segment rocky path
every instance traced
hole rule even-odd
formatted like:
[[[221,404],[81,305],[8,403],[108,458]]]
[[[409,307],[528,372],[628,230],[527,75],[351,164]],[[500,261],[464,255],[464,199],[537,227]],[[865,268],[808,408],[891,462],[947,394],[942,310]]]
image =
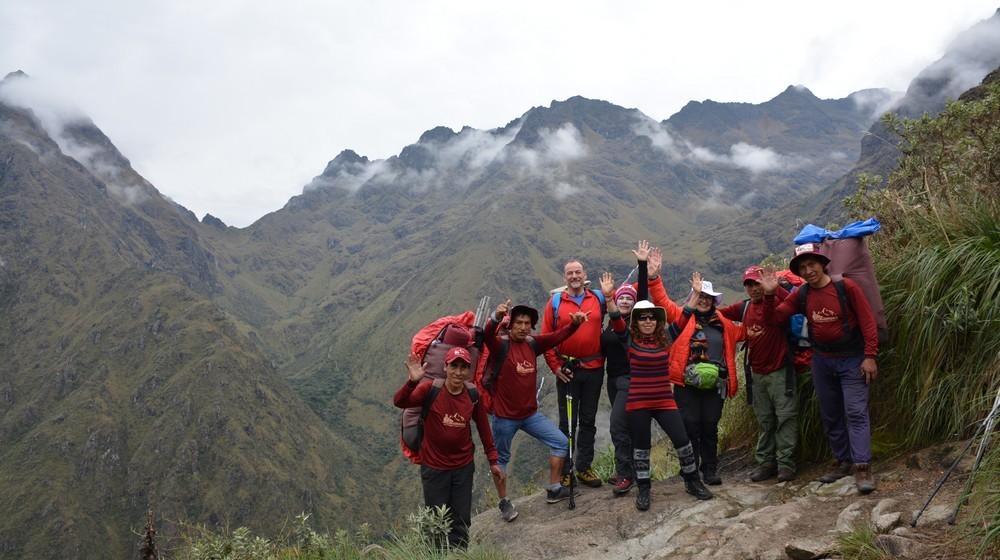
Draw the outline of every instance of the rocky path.
[[[913,529],[909,523],[965,444],[960,442],[941,445],[874,467],[879,489],[864,497],[856,492],[853,476],[825,486],[813,481],[824,466],[815,465],[802,472],[796,481],[752,483],[748,479],[750,467],[744,459],[738,468],[723,469],[724,485],[711,487],[717,498],[700,503],[686,493],[678,476],[653,485],[651,510],[642,513],[634,508],[634,494],[615,499],[607,486],[598,489],[582,488],[574,510],[568,510],[567,503],[546,504],[542,493],[514,500],[520,515],[513,523],[504,523],[494,509],[473,518],[472,538],[496,544],[516,558],[729,559],[763,560],[825,558],[836,557],[837,536],[851,531],[859,522],[874,525],[880,545],[899,558],[963,558],[944,545],[950,528],[945,521],[952,512],[972,464],[972,453],[959,465]]]

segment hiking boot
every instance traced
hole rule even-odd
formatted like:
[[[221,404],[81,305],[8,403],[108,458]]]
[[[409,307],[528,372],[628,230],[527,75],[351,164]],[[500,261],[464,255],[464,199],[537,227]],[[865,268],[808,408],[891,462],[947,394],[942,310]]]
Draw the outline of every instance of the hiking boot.
[[[639,487],[635,503],[636,509],[640,511],[647,511],[650,506],[650,495],[651,487]]]
[[[758,465],[755,470],[751,473],[750,480],[754,482],[761,482],[770,479],[779,471],[775,465]]]
[[[501,516],[504,521],[510,522],[517,518],[518,513],[513,506],[512,502],[508,498],[504,498],[499,501],[498,506],[500,510]]]
[[[569,486],[571,481],[570,479],[571,475],[569,474],[563,474],[560,480],[562,486],[567,487]]]
[[[622,496],[628,493],[635,485],[634,479],[626,477],[616,477],[619,479],[612,489],[614,496]]]
[[[831,483],[852,474],[852,464],[847,461],[834,461],[832,464],[832,469],[818,478],[817,481],[824,483]]]
[[[870,465],[869,463],[859,463],[853,465],[853,471],[856,481],[856,486],[859,493],[864,494],[870,493],[876,489],[876,483],[872,475]]]
[[[607,481],[610,485],[615,486],[625,477],[616,474],[611,476],[610,476],[608,480]]]
[[[552,504],[559,502],[568,498],[571,496],[569,487],[567,486],[561,485],[559,489],[555,491],[551,490],[547,490],[547,503]],[[579,491],[574,489],[573,494],[574,497],[579,496]]]
[[[700,479],[693,477],[684,481],[685,490],[699,500],[708,500],[714,497],[712,493],[704,486]]]
[[[794,480],[796,477],[795,472],[791,469],[784,467],[782,467],[777,470],[777,482],[786,482]]]
[[[602,486],[602,480],[594,473],[592,469],[587,469],[577,473],[576,476],[577,480],[582,484],[589,487],[596,488]]]
[[[713,486],[722,484],[722,480],[718,475],[715,467],[705,466],[703,473],[703,477],[704,483]]]

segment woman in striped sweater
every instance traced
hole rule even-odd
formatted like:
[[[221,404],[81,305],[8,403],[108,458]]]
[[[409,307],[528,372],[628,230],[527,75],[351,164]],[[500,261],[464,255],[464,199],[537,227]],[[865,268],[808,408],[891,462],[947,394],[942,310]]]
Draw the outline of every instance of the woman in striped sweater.
[[[650,473],[651,423],[654,419],[667,434],[677,451],[686,491],[701,500],[712,499],[712,495],[703,484],[696,467],[694,453],[673,395],[669,375],[668,349],[670,344],[664,331],[668,323],[667,310],[644,300],[636,303],[631,312],[628,329],[612,297],[605,297],[607,309],[614,330],[629,356],[631,379],[626,408],[633,446],[633,462],[638,489],[636,508],[642,511],[649,510],[651,484]],[[601,279],[602,290],[607,294],[613,293],[614,283],[610,273],[605,273]],[[680,317],[681,309],[671,302],[671,314]],[[644,260],[644,255],[637,253],[637,259]]]

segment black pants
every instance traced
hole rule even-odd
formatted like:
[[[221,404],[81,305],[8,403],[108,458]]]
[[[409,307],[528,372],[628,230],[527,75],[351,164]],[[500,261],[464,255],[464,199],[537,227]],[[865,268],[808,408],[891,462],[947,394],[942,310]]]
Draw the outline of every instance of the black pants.
[[[668,436],[678,453],[682,469],[682,475],[696,475],[692,454],[682,418],[678,410],[637,410],[627,414],[628,423],[631,433],[635,464],[636,480],[638,486],[647,488],[651,486],[649,455],[651,444],[651,423],[654,419]],[[688,472],[683,472],[686,467]]]
[[[703,473],[707,468],[718,469],[718,425],[721,418],[724,401],[715,388],[706,390],[679,386],[674,387],[676,401],[680,409],[686,431],[693,445],[697,463]]]
[[[574,371],[574,375],[570,383],[557,382],[557,394],[559,410],[559,429],[569,437],[569,426],[566,405],[567,388],[572,391],[573,401],[573,412],[577,419],[578,433],[573,441],[574,449],[572,454],[578,473],[591,468],[594,456],[594,446],[596,434],[596,419],[600,395],[603,384],[604,368],[588,369],[579,368]],[[563,470],[563,475],[571,472],[573,465],[567,460]]]
[[[430,507],[445,505],[449,508],[451,515],[451,530],[448,535],[448,543],[453,548],[465,548],[468,543],[468,534],[471,517],[473,478],[475,467],[474,462],[470,462],[467,466],[452,470],[438,470],[421,464],[421,476],[423,488],[425,506]]]
[[[626,408],[630,379],[629,374],[615,377],[608,377],[607,391],[611,407],[609,431],[614,448],[616,473],[620,477],[635,478],[632,466],[632,442]]]

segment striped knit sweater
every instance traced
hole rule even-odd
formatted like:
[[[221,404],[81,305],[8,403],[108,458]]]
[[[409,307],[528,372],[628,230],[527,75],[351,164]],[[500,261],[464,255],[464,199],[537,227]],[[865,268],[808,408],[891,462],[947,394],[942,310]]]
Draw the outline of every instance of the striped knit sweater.
[[[673,394],[668,372],[668,349],[645,345],[635,341],[629,341],[628,350],[631,375],[631,381],[626,404],[626,411],[649,410],[674,410],[678,408]]]

